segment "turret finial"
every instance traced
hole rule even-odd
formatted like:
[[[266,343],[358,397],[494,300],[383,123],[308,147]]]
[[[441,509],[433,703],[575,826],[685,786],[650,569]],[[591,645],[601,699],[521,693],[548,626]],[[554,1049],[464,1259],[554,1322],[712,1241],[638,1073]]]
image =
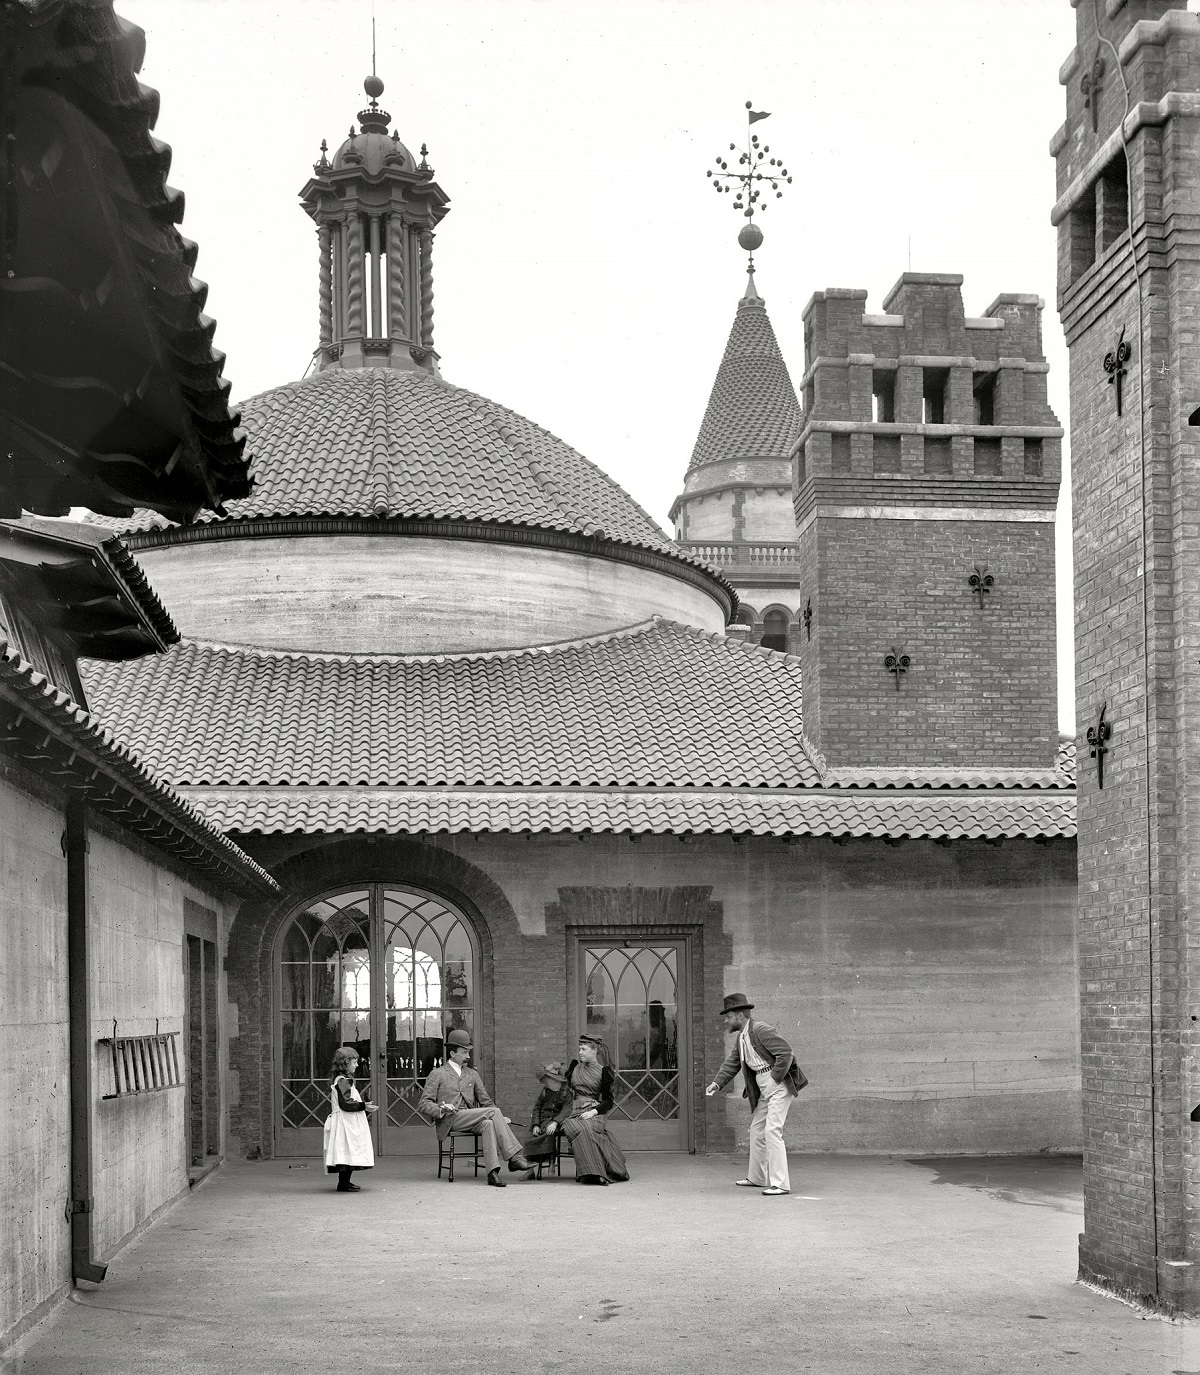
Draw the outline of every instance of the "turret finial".
[[[730,171],[728,162],[719,155],[716,160],[719,170],[715,173],[710,169],[707,173],[719,193],[730,193],[732,183],[737,183],[734,206],[747,221],[738,235],[739,245],[749,253],[747,272],[750,277],[746,298],[757,299],[753,281],[753,253],[763,243],[763,232],[753,221],[754,211],[765,211],[766,205],[760,204],[764,181],[775,194],[776,200],[782,196],[781,186],[793,180],[780,160],[769,156],[769,145],[761,144],[758,135],[749,132],[753,124],[768,117],[771,112],[755,111],[751,101],[747,101],[745,107],[748,113],[748,144],[745,150],[738,150],[735,144],[730,143],[729,152],[739,152],[738,170]],[[763,170],[764,158],[768,170]]]
[[[390,114],[379,106],[377,98],[384,92],[384,82],[372,72],[364,81],[364,90],[369,98],[369,106],[358,113],[360,129],[363,134],[374,133],[387,134],[391,119]]]

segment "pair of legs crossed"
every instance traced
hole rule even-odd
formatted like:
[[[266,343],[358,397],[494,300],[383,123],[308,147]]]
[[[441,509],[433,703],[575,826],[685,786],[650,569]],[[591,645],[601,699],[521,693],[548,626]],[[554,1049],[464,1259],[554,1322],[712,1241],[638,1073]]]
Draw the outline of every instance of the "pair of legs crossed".
[[[521,1144],[513,1134],[498,1107],[493,1106],[485,1108],[464,1108],[455,1113],[451,1120],[452,1130],[478,1132],[486,1169],[489,1174],[500,1169],[500,1165],[521,1153]]]

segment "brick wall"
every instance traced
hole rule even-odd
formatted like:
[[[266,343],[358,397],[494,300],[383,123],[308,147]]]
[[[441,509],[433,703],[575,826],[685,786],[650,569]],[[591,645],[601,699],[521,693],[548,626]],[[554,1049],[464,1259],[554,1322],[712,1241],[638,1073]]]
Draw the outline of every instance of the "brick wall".
[[[833,766],[1049,766],[1057,738],[1053,513],[1059,484],[1061,431],[1048,405],[1037,296],[1002,294],[978,318],[965,315],[959,275],[905,273],[874,315],[862,290],[832,289],[816,293],[805,310],[808,408],[793,467],[793,497],[800,533],[800,563],[812,586],[819,630],[803,647],[806,733]],[[994,580],[981,608],[967,581],[976,571]],[[910,661],[900,682],[884,668],[892,653]]]
[[[1101,5],[1099,35],[1092,5],[1077,7],[1077,46],[1062,69],[1068,119],[1051,145],[1058,159],[1059,306],[1071,354],[1071,425],[1075,535],[1077,710],[1081,732],[1095,726],[1103,704],[1112,730],[1101,789],[1098,769],[1085,756],[1080,785],[1080,960],[1085,1152],[1085,1215],[1079,1255],[1081,1276],[1168,1311],[1200,1312],[1193,1200],[1200,1177],[1191,1111],[1200,1100],[1195,1051],[1193,895],[1199,826],[1196,592],[1200,592],[1200,494],[1196,473],[1200,449],[1186,420],[1200,399],[1200,353],[1194,325],[1200,308],[1200,256],[1195,233],[1200,207],[1195,151],[1200,131],[1193,109],[1200,86],[1200,19],[1160,0],[1132,0],[1118,11]],[[1107,60],[1094,129],[1081,84],[1098,54]],[[1128,157],[1133,240],[1112,210],[1122,187],[1105,183],[1123,171]],[[1121,333],[1131,347],[1119,416],[1112,367]],[[1126,106],[1123,72],[1133,109],[1123,150],[1119,128]]]
[[[847,766],[1050,766],[1056,746],[1056,676],[1054,602],[1053,526],[1046,524],[877,518],[821,520],[805,541],[807,559],[818,564],[819,623],[813,642],[803,644],[806,731],[832,763]],[[982,604],[967,580],[977,566],[995,579]],[[893,649],[911,660],[898,685],[884,662]]]
[[[726,1054],[717,1014],[723,991],[745,990],[793,1044],[812,1085],[788,1121],[788,1142],[797,1151],[976,1151],[1080,1148],[1074,906],[1074,849],[1072,843],[884,842],[655,837],[462,835],[426,839],[243,838],[290,890],[281,903],[243,909],[230,936],[229,985],[239,1031],[230,1048],[242,1093],[233,1124],[244,1154],[271,1153],[272,946],[282,922],[298,902],[332,886],[374,880],[425,887],[454,903],[475,927],[484,957],[475,1034],[477,1064],[506,1114],[525,1121],[537,1091],[536,1067],[570,1053],[581,1025],[572,955],[575,938],[690,938],[692,1140],[698,1150],[719,1151],[744,1144],[748,1116],[736,1089],[718,1101],[702,1099],[702,1088]]]

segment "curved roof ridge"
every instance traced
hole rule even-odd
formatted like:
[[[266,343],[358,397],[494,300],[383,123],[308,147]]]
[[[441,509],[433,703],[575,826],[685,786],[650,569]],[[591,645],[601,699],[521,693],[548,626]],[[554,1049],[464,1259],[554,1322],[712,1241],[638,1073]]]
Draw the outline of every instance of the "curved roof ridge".
[[[384,517],[390,512],[396,493],[392,474],[393,466],[389,461],[389,443],[393,416],[389,390],[382,378],[373,378],[367,439],[370,450],[365,481],[373,514]],[[370,373],[378,373],[379,369],[371,369]]]
[[[537,461],[511,425],[502,423],[502,415],[507,409],[478,394],[463,388],[453,388],[466,399],[466,403],[486,420],[510,452],[520,460],[534,481],[561,515],[565,526],[569,531],[582,533],[589,532],[584,524],[565,507],[559,489],[550,481],[545,469]]]
[[[292,660],[312,662],[403,664],[496,660],[543,656],[553,653],[598,646],[652,632],[660,618],[656,617],[585,636],[581,636],[529,646],[501,647],[477,650],[412,652],[408,653],[292,649],[257,645],[243,642],[209,640],[195,637],[182,637],[178,643],[181,648],[210,651],[234,656],[267,660]]]
[[[709,640],[727,647],[733,652],[765,656],[776,662],[788,662],[799,666],[802,661],[800,655],[730,637],[726,633],[719,631],[709,631],[664,617],[656,615],[655,620],[683,631],[697,638]]]
[[[628,491],[608,473],[559,436],[537,422],[490,398],[479,397],[491,411],[500,413],[509,420],[527,426],[532,432],[568,453],[596,475],[607,488],[636,507],[658,538],[667,542],[674,552],[685,558],[691,559],[691,554],[677,546],[673,538],[663,530]],[[561,487],[555,476],[514,431],[508,431],[514,435],[532,464],[538,477],[560,503],[562,499]],[[624,542],[623,537],[589,522],[580,522],[577,527],[584,534],[602,533],[607,537]]]

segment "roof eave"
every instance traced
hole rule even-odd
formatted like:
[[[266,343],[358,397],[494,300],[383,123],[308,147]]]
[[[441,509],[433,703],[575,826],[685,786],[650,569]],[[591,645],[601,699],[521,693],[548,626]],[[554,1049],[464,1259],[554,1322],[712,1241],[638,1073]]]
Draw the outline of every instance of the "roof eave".
[[[279,892],[279,885],[270,874],[188,806],[175,790],[157,780],[95,726],[88,713],[0,642],[0,752],[114,820],[119,825],[241,895],[258,895]]]

